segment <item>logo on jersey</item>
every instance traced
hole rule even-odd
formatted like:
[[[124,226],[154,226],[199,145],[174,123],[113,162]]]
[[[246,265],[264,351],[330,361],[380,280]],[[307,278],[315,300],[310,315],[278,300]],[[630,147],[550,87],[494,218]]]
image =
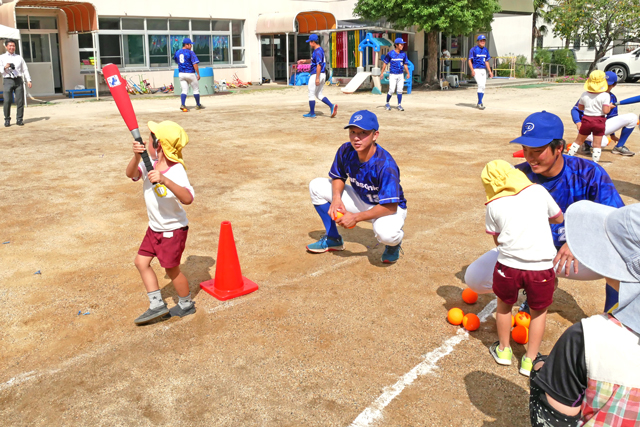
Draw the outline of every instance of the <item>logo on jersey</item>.
[[[529,122],[530,123],[525,123],[525,125],[523,127],[523,135],[533,130],[535,126],[533,123]]]
[[[115,87],[121,85],[121,82],[117,75],[112,75],[114,76],[109,77],[107,81],[109,87]]]
[[[355,123],[363,119],[362,115],[358,115],[353,118],[352,123]]]

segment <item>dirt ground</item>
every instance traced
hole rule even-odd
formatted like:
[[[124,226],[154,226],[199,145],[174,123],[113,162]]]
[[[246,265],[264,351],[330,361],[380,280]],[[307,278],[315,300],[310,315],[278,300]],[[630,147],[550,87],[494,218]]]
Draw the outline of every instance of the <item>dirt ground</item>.
[[[460,301],[465,268],[494,244],[484,232],[484,193],[479,174],[485,162],[500,158],[516,163],[510,154],[521,148],[507,143],[518,135],[525,116],[544,109],[562,116],[568,140],[575,135],[569,112],[582,91],[581,85],[530,89],[494,88],[487,91],[484,111],[473,109],[476,91],[416,92],[404,97],[405,112],[383,110],[383,97],[364,93],[345,95],[330,87],[325,94],[340,106],[338,117],[332,120],[323,104],[315,121],[301,118],[307,110],[306,87],[202,98],[207,110],[180,113],[177,98],[133,99],[142,130],[148,120],[174,120],[184,126],[191,140],[183,153],[197,198],[186,210],[191,227],[182,264],[197,305],[196,315],[136,328],[133,322],[149,305],[133,260],[148,224],[140,184],[126,179],[124,171],[131,154],[131,138],[113,102],[80,102],[27,108],[24,127],[4,129],[0,174],[1,186],[0,247],[0,416],[4,425],[31,426],[73,425],[348,426],[404,376],[460,331],[446,322],[447,309],[456,306],[477,314],[495,298],[487,294],[471,307]],[[344,128],[352,111],[369,108],[377,113],[382,127],[379,143],[397,159],[408,206],[403,255],[398,263],[388,267],[379,262],[382,251],[367,222],[344,232],[346,251],[315,256],[305,251],[305,245],[323,236],[323,226],[309,200],[308,183],[315,177],[326,176],[338,146],[349,139]],[[478,331],[469,334],[382,407],[381,417],[357,425],[404,426],[528,426],[528,379],[518,374],[518,364],[500,368],[489,355],[488,347],[496,338],[495,319],[490,315]],[[549,314],[542,352],[547,354],[561,333],[571,324],[603,310],[604,282],[561,281]],[[219,228],[222,220],[231,220],[244,275],[260,285],[258,292],[224,303],[199,290],[199,284],[215,275]],[[639,157],[612,156],[608,147],[601,160],[627,204],[640,200]],[[172,285],[155,261],[164,299],[172,307],[178,300]],[[637,94],[637,85],[623,85],[615,91],[620,99]],[[640,150],[640,136],[636,130],[627,144],[634,151]],[[513,348],[518,360],[526,350],[517,344]],[[640,108],[632,104],[621,110],[637,113]]]

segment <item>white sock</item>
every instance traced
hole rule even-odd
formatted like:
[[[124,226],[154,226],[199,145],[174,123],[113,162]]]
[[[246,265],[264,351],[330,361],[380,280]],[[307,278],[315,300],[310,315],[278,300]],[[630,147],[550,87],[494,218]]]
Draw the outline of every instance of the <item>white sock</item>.
[[[575,155],[580,147],[580,145],[575,142],[573,142],[569,150],[568,155],[571,156]]]
[[[601,155],[601,148],[592,148],[592,160],[597,163],[598,162],[599,162]]]
[[[150,302],[150,307],[151,309],[155,309],[161,307],[165,304],[162,298],[160,289],[156,291],[150,292],[147,294]]]
[[[192,301],[190,292],[187,296],[183,297],[180,297],[179,295],[179,303],[178,301],[179,306],[183,309],[189,308],[193,302]]]

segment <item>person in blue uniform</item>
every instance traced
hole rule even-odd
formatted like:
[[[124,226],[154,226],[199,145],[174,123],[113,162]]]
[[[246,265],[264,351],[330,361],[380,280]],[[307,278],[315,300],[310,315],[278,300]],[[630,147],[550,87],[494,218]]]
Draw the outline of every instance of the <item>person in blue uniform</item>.
[[[482,110],[486,107],[483,104],[483,99],[487,76],[487,71],[490,78],[493,78],[493,74],[489,62],[491,58],[488,49],[485,47],[486,43],[486,37],[480,34],[477,38],[477,45],[470,49],[468,63],[471,72],[471,76],[475,78],[477,85],[477,93],[478,99],[477,108]]]
[[[204,109],[200,102],[199,85],[200,76],[199,69],[199,61],[196,55],[192,50],[193,44],[190,38],[184,38],[182,44],[182,48],[174,53],[174,59],[178,66],[181,89],[181,104],[180,109],[187,113],[186,100],[189,87],[191,87],[196,103],[196,110]]]
[[[326,77],[326,59],[324,50],[320,45],[318,34],[311,34],[307,41],[313,50],[312,59],[303,60],[299,60],[297,64],[311,64],[310,71],[310,76],[308,84],[308,95],[310,111],[302,117],[309,118],[316,118],[315,109],[316,99],[320,100],[330,108],[331,114],[331,118],[335,117],[337,113],[338,105],[330,102],[328,98],[323,96],[323,89],[325,85]]]
[[[398,104],[397,109],[400,111],[405,111],[401,105],[406,71],[407,80],[410,76],[408,65],[408,59],[407,55],[403,50],[405,42],[402,38],[396,38],[394,44],[394,50],[391,50],[383,59],[383,64],[381,72],[383,76],[387,66],[389,66],[389,88],[385,106],[386,110],[392,110],[389,102],[394,92],[397,94]]]

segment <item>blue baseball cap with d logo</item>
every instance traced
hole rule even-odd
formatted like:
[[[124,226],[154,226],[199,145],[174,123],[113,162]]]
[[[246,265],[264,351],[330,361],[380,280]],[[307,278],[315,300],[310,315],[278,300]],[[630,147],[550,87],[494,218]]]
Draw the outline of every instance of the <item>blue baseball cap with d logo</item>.
[[[560,118],[554,114],[544,111],[531,114],[526,118],[522,126],[521,136],[509,142],[520,144],[529,147],[542,147],[550,143],[555,139],[563,139],[564,126]]]
[[[352,126],[360,128],[364,130],[379,130],[379,125],[377,117],[375,114],[367,110],[362,110],[356,112],[352,115],[348,125],[343,129],[347,129]]]
[[[317,34],[311,34],[307,40],[306,41],[307,43],[312,41],[317,42],[319,41],[319,38]]]

